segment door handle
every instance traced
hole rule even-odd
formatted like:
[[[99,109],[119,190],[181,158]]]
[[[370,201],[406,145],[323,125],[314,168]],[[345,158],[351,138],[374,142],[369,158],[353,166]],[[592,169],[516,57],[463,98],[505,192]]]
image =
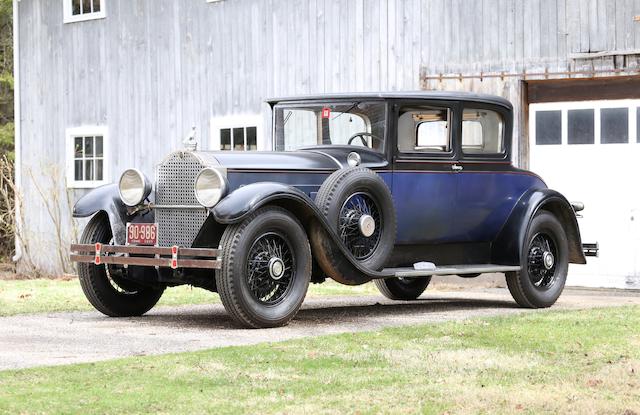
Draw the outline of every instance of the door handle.
[[[463,167],[457,164],[453,164],[451,167],[452,171],[457,172],[459,172],[463,170]]]

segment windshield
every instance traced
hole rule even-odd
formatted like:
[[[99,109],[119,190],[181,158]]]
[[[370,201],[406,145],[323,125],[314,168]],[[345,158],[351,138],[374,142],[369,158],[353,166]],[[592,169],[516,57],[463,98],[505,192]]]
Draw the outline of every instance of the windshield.
[[[284,104],[275,106],[275,151],[291,151],[303,147],[318,145],[350,145],[364,147],[380,152],[384,151],[384,143],[386,119],[385,103],[380,101],[368,102],[361,101],[357,102],[298,104]]]

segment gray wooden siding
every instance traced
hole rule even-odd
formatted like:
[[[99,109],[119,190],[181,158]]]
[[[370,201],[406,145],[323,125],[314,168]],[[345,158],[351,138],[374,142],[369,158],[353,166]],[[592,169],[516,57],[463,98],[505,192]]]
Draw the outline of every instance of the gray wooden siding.
[[[107,18],[63,25],[62,0],[23,0],[19,1],[22,134],[22,163],[25,224],[30,250],[38,266],[46,271],[57,272],[61,267],[51,248],[56,241],[52,217],[62,217],[61,239],[67,241],[74,236],[65,200],[65,128],[87,125],[107,125],[111,136],[111,179],[115,180],[123,169],[136,165],[152,177],[154,164],[179,144],[192,125],[196,125],[204,149],[209,145],[211,117],[231,114],[267,112],[262,100],[268,96],[347,91],[442,89],[474,90],[502,95],[512,100],[519,110],[521,85],[517,78],[436,81],[427,77],[434,75],[499,71],[563,71],[578,67],[637,67],[637,56],[573,59],[571,54],[606,51],[632,52],[640,49],[640,24],[632,19],[640,13],[640,0],[225,0],[213,3],[197,0],[107,0]],[[73,189],[69,195],[72,202],[87,191]],[[43,197],[33,184],[33,178],[39,181]],[[516,122],[516,137],[520,136],[520,123]],[[61,195],[53,202],[49,193]]]

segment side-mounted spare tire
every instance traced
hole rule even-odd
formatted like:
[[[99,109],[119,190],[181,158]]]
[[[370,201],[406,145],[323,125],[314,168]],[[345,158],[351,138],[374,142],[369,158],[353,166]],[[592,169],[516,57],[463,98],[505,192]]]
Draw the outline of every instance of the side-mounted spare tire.
[[[315,202],[337,234],[346,248],[363,267],[377,271],[385,265],[394,247],[396,235],[396,216],[390,190],[380,176],[371,170],[363,167],[355,167],[338,170],[328,177],[318,191]],[[344,284],[354,285],[364,282],[361,275],[351,275],[353,269],[334,242],[327,239],[320,241],[321,247],[314,255],[328,276]]]

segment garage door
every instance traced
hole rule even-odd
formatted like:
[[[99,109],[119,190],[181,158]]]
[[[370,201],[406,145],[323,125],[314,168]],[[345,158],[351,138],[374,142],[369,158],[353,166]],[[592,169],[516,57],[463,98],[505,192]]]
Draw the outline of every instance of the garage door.
[[[640,125],[640,100],[618,100],[536,103],[529,106],[530,169],[541,175],[549,187],[560,191],[571,201],[582,201],[586,205],[579,222],[584,242],[598,242],[600,247],[600,257],[588,259],[587,266],[571,265],[568,284],[574,285],[631,288],[640,288],[640,136],[638,132]]]

